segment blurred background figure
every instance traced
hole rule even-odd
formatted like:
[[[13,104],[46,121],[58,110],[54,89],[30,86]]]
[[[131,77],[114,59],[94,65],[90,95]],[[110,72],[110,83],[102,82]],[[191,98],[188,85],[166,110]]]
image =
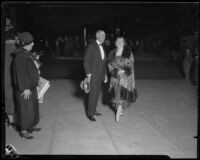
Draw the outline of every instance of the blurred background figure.
[[[193,58],[190,48],[187,48],[186,50],[184,59],[183,64],[183,68],[185,76],[185,78],[188,82],[189,80],[189,73],[190,69],[193,59]]]
[[[10,19],[6,17],[6,25],[5,32],[6,30],[5,36],[6,40],[5,41],[5,60],[4,71],[5,75],[4,82],[5,103],[5,111],[7,119],[6,118],[8,126],[15,126],[15,102],[14,95],[13,80],[12,65],[13,61],[13,57],[12,53],[14,52],[16,48],[16,44],[18,43],[18,39],[17,34],[12,25]]]
[[[11,20],[10,19],[6,17],[6,32],[12,29],[13,29],[13,27],[11,23]]]

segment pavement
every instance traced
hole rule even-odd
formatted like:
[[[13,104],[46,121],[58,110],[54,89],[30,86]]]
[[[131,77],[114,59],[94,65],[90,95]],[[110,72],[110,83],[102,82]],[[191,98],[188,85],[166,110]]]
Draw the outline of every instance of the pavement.
[[[54,79],[50,80],[50,87],[44,97],[44,101],[40,106],[40,120],[38,127],[42,128],[40,132],[33,133],[34,139],[28,140],[20,137],[14,128],[5,126],[5,144],[12,144],[20,155],[166,155],[172,158],[197,158],[197,139],[193,138],[197,133],[197,89],[184,79],[177,79],[136,79],[136,84],[139,96],[136,102],[129,107],[125,109],[124,113],[119,122],[115,122],[115,115],[112,109],[102,103],[101,99],[102,93],[100,96],[97,110],[104,115],[100,117],[96,117],[97,121],[93,122],[87,119],[85,112],[84,101],[84,95],[79,89],[79,81],[67,79]]]

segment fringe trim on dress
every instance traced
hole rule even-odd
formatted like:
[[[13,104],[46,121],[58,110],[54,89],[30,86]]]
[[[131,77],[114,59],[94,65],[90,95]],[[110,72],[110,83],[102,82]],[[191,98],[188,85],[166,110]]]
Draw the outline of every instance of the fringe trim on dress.
[[[128,102],[131,103],[135,102],[137,98],[138,97],[136,88],[133,88],[130,92],[128,89],[121,86],[120,91],[120,99]]]
[[[135,102],[138,97],[138,93],[136,88],[131,88],[133,89],[129,90],[126,88],[122,86],[115,83],[111,85],[109,91],[109,99],[115,103],[117,103],[120,99],[120,101],[124,101],[130,103],[131,103]]]

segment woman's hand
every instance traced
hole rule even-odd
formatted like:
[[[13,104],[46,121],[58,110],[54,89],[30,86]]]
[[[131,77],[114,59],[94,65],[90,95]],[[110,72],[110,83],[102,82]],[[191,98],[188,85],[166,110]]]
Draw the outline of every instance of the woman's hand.
[[[108,63],[108,68],[110,72],[113,70],[113,67],[109,64]]]
[[[41,55],[36,55],[36,59],[39,60],[40,56]]]
[[[118,71],[118,74],[122,74],[126,72],[125,71],[121,69]]]
[[[31,89],[25,89],[21,95],[22,97],[23,95],[24,99],[27,99],[25,100],[29,99],[30,95],[31,94],[32,94],[30,90]]]
[[[108,82],[108,78],[106,74],[105,76],[104,83],[107,83]]]
[[[35,58],[35,59],[39,60],[40,57],[41,56],[36,53],[38,52],[34,52],[32,53]]]

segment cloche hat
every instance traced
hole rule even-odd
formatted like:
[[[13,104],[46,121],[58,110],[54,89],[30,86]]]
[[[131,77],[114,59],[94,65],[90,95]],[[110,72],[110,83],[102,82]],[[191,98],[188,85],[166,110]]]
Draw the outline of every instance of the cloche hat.
[[[20,42],[23,46],[30,44],[32,41],[33,43],[34,38],[32,34],[29,32],[22,32],[24,33],[19,33],[18,35]]]

